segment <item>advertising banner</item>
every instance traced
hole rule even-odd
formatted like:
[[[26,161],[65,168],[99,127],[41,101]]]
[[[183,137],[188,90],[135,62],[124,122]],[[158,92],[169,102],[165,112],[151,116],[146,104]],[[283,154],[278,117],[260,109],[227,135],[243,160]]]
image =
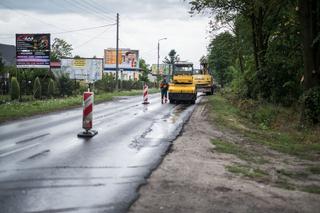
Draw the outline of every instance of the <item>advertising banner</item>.
[[[168,64],[159,64],[159,72],[158,74],[157,68],[157,64],[153,64],[151,67],[152,74],[155,75],[159,74],[160,75],[169,75],[170,73],[170,65]]]
[[[136,70],[139,69],[139,52],[138,50],[124,49],[119,49],[118,60],[119,65],[119,69],[128,70],[128,71],[132,70]],[[105,64],[104,66],[105,70],[115,70],[116,66],[116,49],[111,48],[104,50],[104,54]]]
[[[16,34],[16,64],[17,68],[50,68],[50,34]]]
[[[97,81],[102,79],[103,61],[103,59],[101,58],[62,58],[61,61],[61,72],[69,75],[70,79],[83,80],[85,80],[91,82]]]

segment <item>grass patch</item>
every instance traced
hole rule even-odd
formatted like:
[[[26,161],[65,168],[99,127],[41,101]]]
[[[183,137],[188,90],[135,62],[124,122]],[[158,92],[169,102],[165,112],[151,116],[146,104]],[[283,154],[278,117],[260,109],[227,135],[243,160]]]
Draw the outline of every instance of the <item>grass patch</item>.
[[[215,94],[217,95],[209,97],[209,104],[211,111],[210,116],[215,123],[216,124],[221,127],[231,129],[242,134],[254,142],[260,143],[280,152],[306,159],[313,160],[318,160],[320,151],[320,133],[319,129],[300,129],[296,127],[299,126],[292,123],[296,122],[292,120],[295,115],[288,109],[282,108],[268,104],[266,106],[254,104],[250,102],[245,102],[238,105],[230,102],[219,94]],[[247,107],[243,106],[247,104]]]
[[[4,104],[0,104],[0,122],[26,117],[34,115],[46,113],[55,111],[77,107],[82,107],[82,95],[77,95],[79,96],[75,96],[64,98],[51,99],[43,100],[37,100],[25,102],[9,102]],[[94,95],[95,103],[99,103],[105,101],[110,101],[113,97],[118,96],[127,96],[142,95],[142,90],[134,90],[130,91],[124,91],[109,93],[101,93]],[[158,89],[150,89],[148,93],[154,93],[158,92]]]
[[[260,164],[266,163],[267,161],[260,156],[255,153],[253,153],[241,147],[240,145],[229,142],[224,141],[219,139],[212,139],[211,141],[215,146],[215,150],[219,152],[231,154],[235,155],[239,158],[243,160]]]
[[[268,174],[263,171],[262,170],[253,168],[247,165],[243,165],[235,164],[234,165],[226,166],[226,168],[229,172],[237,174],[240,174],[246,177],[248,177],[255,180],[259,181],[263,181],[268,179]]]
[[[314,185],[310,185],[312,186],[308,186],[302,187],[302,188],[301,190],[305,192],[317,194],[320,194],[320,186]]]
[[[297,179],[306,179],[309,175],[309,173],[302,171],[291,171],[280,169],[282,170],[278,170],[277,172],[282,175],[292,178]]]
[[[308,170],[313,174],[320,174],[320,166],[311,166],[313,167],[309,167]]]
[[[286,178],[281,178],[283,177],[279,178],[275,183],[274,186],[280,188],[282,188],[288,190],[295,190],[297,189],[295,185],[290,183]]]

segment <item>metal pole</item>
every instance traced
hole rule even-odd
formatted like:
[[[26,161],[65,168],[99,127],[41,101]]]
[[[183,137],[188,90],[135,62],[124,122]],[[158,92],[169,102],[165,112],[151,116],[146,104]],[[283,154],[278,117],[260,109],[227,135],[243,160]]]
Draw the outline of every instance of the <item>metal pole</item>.
[[[160,42],[159,41],[161,40],[158,40],[157,53],[157,76],[159,76],[159,61],[160,57],[159,52],[160,46]]]
[[[118,92],[118,79],[119,63],[119,57],[118,59],[119,53],[119,13],[117,13],[117,29],[116,33],[117,31],[116,36],[116,92]]]
[[[160,38],[162,39],[158,39],[158,43],[157,50],[158,54],[157,61],[157,79],[158,79],[160,72],[159,74],[160,71],[159,70],[160,68],[159,67],[160,53],[159,54],[160,48],[160,42],[161,40],[165,40],[168,38]]]

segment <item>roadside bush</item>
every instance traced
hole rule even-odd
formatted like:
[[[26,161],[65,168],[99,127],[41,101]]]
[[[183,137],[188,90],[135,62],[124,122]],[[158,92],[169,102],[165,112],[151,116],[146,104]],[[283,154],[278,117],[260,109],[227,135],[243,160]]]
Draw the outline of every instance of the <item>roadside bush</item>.
[[[51,98],[54,96],[55,89],[55,85],[53,80],[51,79],[49,80],[48,89],[48,97]]]
[[[264,105],[259,105],[259,106],[255,112],[253,112],[253,114],[252,121],[255,122],[259,124],[260,128],[265,129],[269,128],[272,124],[278,114],[277,107],[274,106],[270,104],[262,104]]]
[[[309,90],[305,93],[303,98],[304,112],[305,120],[312,122],[314,124],[319,123],[320,121],[320,87],[316,87]]]
[[[18,82],[16,77],[12,77],[11,81],[11,85],[10,90],[11,100],[18,100],[20,97],[20,87],[19,82]]]
[[[35,80],[33,87],[33,94],[34,98],[39,99],[40,99],[42,94],[42,90],[40,80],[38,76]]]
[[[60,92],[59,86],[59,82],[55,81],[53,81],[54,83],[54,94],[55,98],[57,96],[59,96]]]
[[[86,84],[82,84],[84,83],[80,84],[79,90],[79,94],[81,95],[86,91],[88,90],[88,85]]]
[[[64,74],[65,75],[63,75],[58,79],[59,83],[60,94],[63,98],[65,95],[70,96],[71,96],[73,92],[73,82],[68,76]]]
[[[242,99],[232,98],[228,97],[229,100],[240,109],[240,115],[248,119],[259,126],[262,129],[266,129],[271,127],[274,121],[279,113],[279,111],[278,107],[272,104],[269,104],[265,102],[262,102],[251,99]]]

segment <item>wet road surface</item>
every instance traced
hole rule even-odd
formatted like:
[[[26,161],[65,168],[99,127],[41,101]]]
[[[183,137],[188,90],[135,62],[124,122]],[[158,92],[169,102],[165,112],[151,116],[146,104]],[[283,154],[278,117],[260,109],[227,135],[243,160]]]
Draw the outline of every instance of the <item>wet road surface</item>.
[[[102,103],[94,106],[94,129],[98,131],[98,135],[90,139],[77,138],[77,134],[81,131],[82,113],[81,108],[45,115],[34,117],[30,119],[8,123],[0,126],[0,212],[125,212],[138,195],[137,191],[139,186],[145,183],[152,170],[158,166],[173,140],[178,136],[184,123],[189,117],[195,106],[182,104],[177,105],[160,103],[159,94],[149,96],[150,105],[142,105],[142,97],[119,97],[115,101]]]

